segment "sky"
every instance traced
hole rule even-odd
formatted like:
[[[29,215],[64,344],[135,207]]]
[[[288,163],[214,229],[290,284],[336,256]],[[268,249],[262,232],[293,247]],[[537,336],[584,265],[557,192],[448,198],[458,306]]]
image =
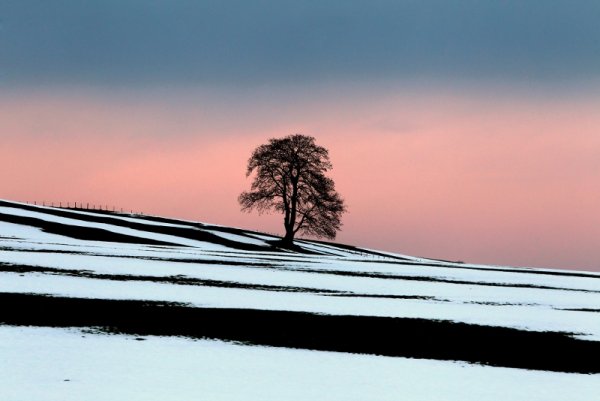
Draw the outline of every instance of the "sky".
[[[282,216],[241,213],[236,199],[249,186],[252,179],[245,177],[245,165],[253,149],[271,138],[297,133],[312,135],[329,150],[334,167],[331,174],[349,209],[337,241],[420,256],[492,264],[565,268],[600,271],[600,29],[600,1],[353,1],[158,1],[107,0],[99,1],[57,1],[3,0],[0,7],[0,198],[24,201],[100,203],[151,213],[279,233],[283,232]]]

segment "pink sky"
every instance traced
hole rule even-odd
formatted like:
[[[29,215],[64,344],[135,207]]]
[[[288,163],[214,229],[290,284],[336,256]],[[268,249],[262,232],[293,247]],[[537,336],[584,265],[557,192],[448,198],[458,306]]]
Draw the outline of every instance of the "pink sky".
[[[546,99],[515,95],[496,96],[494,100],[479,93],[418,91],[377,94],[350,91],[311,98],[307,91],[294,98],[265,90],[236,99],[201,91],[143,97],[81,91],[37,91],[0,96],[0,131],[2,135],[0,181],[2,185],[1,198],[24,201],[72,201],[109,204],[150,213],[281,233],[281,217],[240,213],[236,196],[251,185],[245,174],[245,164],[253,148],[270,138],[300,132],[316,136],[317,142],[329,149],[334,166],[332,175],[349,208],[339,242],[422,256],[496,264],[600,270],[600,99],[591,97]]]

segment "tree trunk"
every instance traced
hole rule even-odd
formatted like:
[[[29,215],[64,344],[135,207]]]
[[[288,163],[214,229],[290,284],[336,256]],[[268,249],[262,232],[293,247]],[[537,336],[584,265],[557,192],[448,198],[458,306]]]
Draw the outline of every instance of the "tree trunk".
[[[286,226],[286,233],[282,241],[284,244],[288,245],[292,245],[295,233],[294,232],[293,226]]]
[[[298,176],[293,176],[293,173],[290,173],[291,177],[292,193],[290,197],[289,213],[286,213],[285,229],[286,231],[285,236],[283,239],[283,243],[287,245],[292,245],[295,233],[295,229],[297,213],[298,193]]]

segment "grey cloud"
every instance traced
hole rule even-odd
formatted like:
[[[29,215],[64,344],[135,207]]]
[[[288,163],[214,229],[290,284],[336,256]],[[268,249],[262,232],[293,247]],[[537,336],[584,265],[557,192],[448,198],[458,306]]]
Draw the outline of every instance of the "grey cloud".
[[[552,81],[582,81],[599,78],[600,63],[600,2],[543,0],[513,1],[437,0],[383,1],[213,0],[209,1],[125,0],[72,1],[64,0],[4,0],[0,6],[0,82],[4,85],[81,83],[120,85],[155,83],[162,84],[259,84],[269,82],[311,82],[345,80],[402,79],[415,77],[441,79],[506,79]]]

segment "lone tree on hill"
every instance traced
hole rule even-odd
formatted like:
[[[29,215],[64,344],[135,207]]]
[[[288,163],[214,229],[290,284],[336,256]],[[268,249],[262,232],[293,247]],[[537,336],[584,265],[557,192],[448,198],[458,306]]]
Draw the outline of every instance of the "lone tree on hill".
[[[285,236],[283,240],[284,245],[292,245],[295,234],[299,232],[309,235],[334,239],[341,226],[341,216],[346,210],[343,200],[336,191],[333,180],[324,174],[332,168],[327,149],[315,144],[315,137],[297,134],[278,139],[270,139],[268,143],[260,146],[254,150],[248,162],[246,177],[257,171],[249,192],[243,192],[238,199],[242,210],[248,212],[256,208],[261,213],[273,209],[284,214]]]

